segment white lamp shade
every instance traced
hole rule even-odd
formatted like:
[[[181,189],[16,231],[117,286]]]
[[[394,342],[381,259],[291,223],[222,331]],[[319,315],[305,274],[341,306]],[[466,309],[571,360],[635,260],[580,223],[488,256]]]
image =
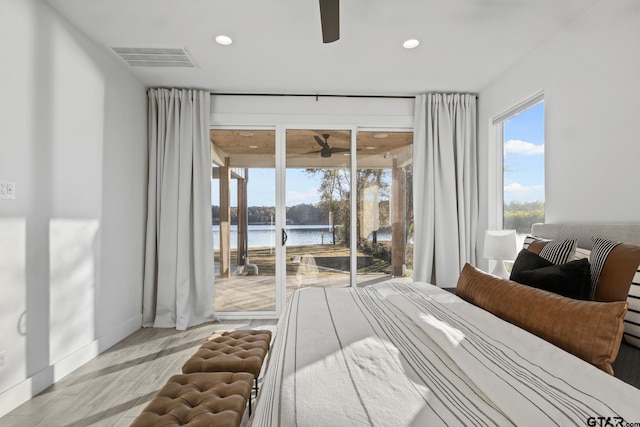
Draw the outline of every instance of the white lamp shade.
[[[487,230],[486,232],[484,244],[484,256],[486,259],[501,260],[510,260],[515,259],[517,254],[516,241],[516,234],[515,230]]]

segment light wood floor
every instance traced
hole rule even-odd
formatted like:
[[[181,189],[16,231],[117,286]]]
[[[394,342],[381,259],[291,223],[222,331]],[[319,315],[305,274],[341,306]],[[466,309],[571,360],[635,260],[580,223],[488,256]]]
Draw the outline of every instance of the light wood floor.
[[[0,427],[68,426],[73,427],[98,426],[128,426],[171,375],[180,373],[182,365],[215,330],[246,329],[275,324],[274,320],[261,320],[241,321],[236,320],[210,323],[191,328],[185,332],[172,329],[144,328],[136,332],[22,405],[0,419]]]
[[[180,373],[182,365],[215,330],[256,328],[265,325],[274,326],[277,320],[227,320],[198,326],[185,331],[178,331],[174,329],[144,328],[136,332],[0,419],[0,427],[68,426],[73,427],[98,426],[128,426],[171,375]],[[226,311],[243,310],[250,311],[275,309],[274,278],[233,276],[229,279],[216,278],[215,310],[222,314]],[[287,278],[287,297],[297,289],[310,286],[335,287],[348,287],[349,276],[345,274],[318,274],[317,270]],[[381,274],[358,275],[357,287],[365,286],[390,280],[411,281],[408,277],[396,278]]]

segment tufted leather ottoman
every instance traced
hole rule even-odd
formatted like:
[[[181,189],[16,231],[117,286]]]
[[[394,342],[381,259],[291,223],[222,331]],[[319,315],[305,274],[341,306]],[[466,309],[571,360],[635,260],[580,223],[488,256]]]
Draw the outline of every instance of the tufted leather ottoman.
[[[182,367],[183,373],[208,372],[247,372],[254,375],[254,390],[257,397],[259,374],[271,341],[271,330],[235,330],[217,335],[205,342],[198,350]],[[249,412],[251,415],[251,395],[249,401]]]
[[[250,396],[253,379],[253,375],[248,373],[201,373],[176,375],[170,378],[167,383],[153,398],[131,425],[131,427],[160,426],[189,426],[193,427],[206,426],[239,426],[242,419],[247,402]]]
[[[183,373],[206,372],[249,372],[257,379],[260,373],[262,365],[271,341],[271,330],[235,330],[221,335],[204,343],[198,350],[182,367]]]

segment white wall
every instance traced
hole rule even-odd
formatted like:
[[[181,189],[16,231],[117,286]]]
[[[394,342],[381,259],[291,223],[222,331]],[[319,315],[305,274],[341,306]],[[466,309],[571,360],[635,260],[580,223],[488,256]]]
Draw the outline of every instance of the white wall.
[[[546,222],[640,222],[640,182],[637,171],[640,152],[640,5],[637,0],[602,0],[580,17],[514,66],[479,94],[479,136],[482,184],[480,200],[486,203],[488,191],[486,177],[499,166],[489,162],[489,120],[540,89],[545,91],[545,162]],[[486,204],[482,207],[481,230],[486,228],[490,208]]]
[[[146,108],[145,88],[117,61],[71,28],[47,6],[37,0],[0,0],[0,47],[11,56],[5,56],[0,67],[0,180],[16,182],[16,200],[0,200],[0,351],[6,355],[6,367],[0,369],[0,417],[140,327],[145,210]]]
[[[413,129],[413,110],[415,102],[413,97],[401,98],[354,97],[310,96],[249,96],[213,95],[211,102],[211,125],[265,125],[270,126],[281,124],[294,127],[315,126],[357,126],[365,128],[396,128]]]

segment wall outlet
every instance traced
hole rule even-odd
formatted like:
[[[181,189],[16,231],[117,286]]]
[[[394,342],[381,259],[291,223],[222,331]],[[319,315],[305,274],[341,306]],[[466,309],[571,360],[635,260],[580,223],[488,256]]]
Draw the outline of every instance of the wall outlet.
[[[15,199],[15,182],[0,181],[0,199]]]
[[[7,360],[6,359],[6,351],[1,351],[0,354],[0,369],[6,367]]]

